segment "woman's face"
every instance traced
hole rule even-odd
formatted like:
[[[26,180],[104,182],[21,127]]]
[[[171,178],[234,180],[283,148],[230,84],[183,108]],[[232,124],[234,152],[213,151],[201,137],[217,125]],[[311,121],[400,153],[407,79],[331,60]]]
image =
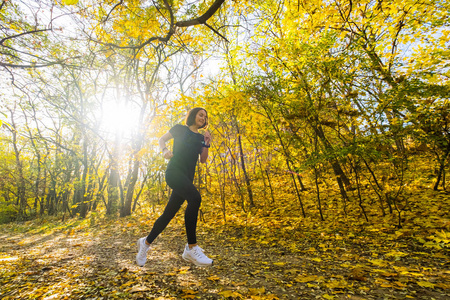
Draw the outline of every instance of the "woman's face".
[[[205,110],[199,110],[196,116],[195,123],[198,128],[202,127],[206,122],[207,120],[207,114]]]

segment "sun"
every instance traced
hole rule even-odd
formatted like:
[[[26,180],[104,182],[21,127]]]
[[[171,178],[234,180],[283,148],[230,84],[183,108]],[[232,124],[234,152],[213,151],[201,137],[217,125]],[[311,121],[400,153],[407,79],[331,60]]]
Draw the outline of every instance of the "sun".
[[[132,134],[138,128],[139,122],[139,110],[137,105],[133,105],[131,101],[120,100],[114,101],[114,100],[103,103],[100,114],[100,125],[101,131],[109,135],[114,135],[119,134],[128,136]]]

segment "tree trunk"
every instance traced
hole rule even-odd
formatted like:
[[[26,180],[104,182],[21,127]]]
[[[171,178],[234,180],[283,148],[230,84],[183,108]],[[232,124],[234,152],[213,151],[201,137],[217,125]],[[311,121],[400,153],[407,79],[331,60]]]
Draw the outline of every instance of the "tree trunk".
[[[445,173],[445,168],[447,157],[449,156],[450,150],[450,143],[449,143],[447,148],[446,151],[441,159],[438,158],[439,166],[439,168],[435,185],[434,184],[433,190],[438,190],[440,182],[443,177]],[[445,190],[445,185],[444,188]]]
[[[348,197],[345,188],[351,189],[351,185],[350,181],[342,169],[339,162],[336,158],[332,157],[331,160],[331,164],[337,180],[340,190],[342,196],[344,201],[348,201]],[[326,138],[322,128],[319,124],[318,126],[313,126],[314,131],[321,141],[327,152],[333,154],[334,150],[330,142]]]
[[[112,216],[110,215],[114,215],[117,211],[119,200],[119,179],[120,181],[119,174],[116,168],[116,163],[113,161],[111,162],[112,166],[110,169],[108,184],[107,191],[108,197],[106,209],[106,214]]]
[[[249,177],[246,170],[246,166],[245,162],[243,149],[239,127],[237,124],[236,126],[238,137],[238,142],[240,155],[240,159],[241,165],[243,172],[247,190],[249,199],[249,203],[250,207],[254,207],[255,206],[253,198],[253,194]]]
[[[17,136],[17,132],[14,117],[14,112],[10,109],[11,115],[11,122],[12,128],[10,128],[12,135],[12,140],[15,157],[17,173],[17,203],[19,207],[19,219],[25,219],[26,215],[27,200],[26,199],[26,191],[25,180],[23,172],[23,165],[20,156],[20,151],[18,145]]]
[[[131,177],[127,186],[126,191],[126,195],[124,204],[121,208],[120,215],[120,217],[123,217],[131,215],[131,210],[134,192],[136,184],[138,178],[140,162],[136,157],[133,164],[133,168],[131,173]]]

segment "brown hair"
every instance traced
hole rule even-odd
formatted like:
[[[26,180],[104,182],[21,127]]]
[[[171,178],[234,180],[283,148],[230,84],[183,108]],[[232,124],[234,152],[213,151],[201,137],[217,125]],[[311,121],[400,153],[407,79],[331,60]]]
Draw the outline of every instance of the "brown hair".
[[[208,117],[207,112],[204,108],[198,107],[191,109],[187,115],[186,118],[185,122],[187,126],[191,126],[191,125],[195,124],[195,120],[198,113],[198,112],[202,110],[206,112],[206,116],[205,123],[198,129],[205,128],[208,126]]]

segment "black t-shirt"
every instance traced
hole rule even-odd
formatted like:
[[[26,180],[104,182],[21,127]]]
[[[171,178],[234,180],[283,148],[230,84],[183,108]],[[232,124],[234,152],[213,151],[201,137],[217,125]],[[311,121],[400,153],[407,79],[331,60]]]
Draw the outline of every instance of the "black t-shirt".
[[[196,162],[197,164],[198,156],[202,150],[202,146],[204,143],[204,137],[202,134],[193,132],[186,126],[177,124],[168,131],[172,134],[174,139],[173,150],[173,156],[170,160],[168,165],[167,170],[177,170],[181,171],[193,180],[195,172]]]

